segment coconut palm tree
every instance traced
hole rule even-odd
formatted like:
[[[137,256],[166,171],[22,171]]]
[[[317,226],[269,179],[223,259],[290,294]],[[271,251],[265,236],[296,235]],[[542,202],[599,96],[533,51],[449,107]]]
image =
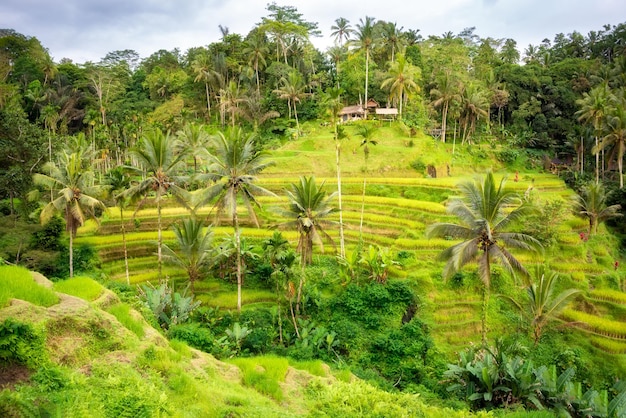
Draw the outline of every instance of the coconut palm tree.
[[[575,195],[573,199],[574,211],[577,216],[588,219],[589,223],[589,234],[597,234],[598,225],[611,218],[622,216],[619,212],[622,206],[618,204],[609,206],[606,205],[607,196],[604,187],[601,183],[594,183],[588,185],[581,190],[579,194]]]
[[[393,22],[384,22],[382,25],[381,37],[381,41],[384,45],[390,52],[391,59],[391,63],[395,63],[395,57],[396,51],[400,51],[404,43],[404,37],[402,33],[403,27],[398,28],[397,23]]]
[[[269,54],[269,48],[266,41],[265,36],[262,31],[256,31],[253,36],[246,40],[246,46],[243,51],[243,55],[247,57],[248,61],[248,64],[254,68],[257,88],[257,95],[260,95],[260,83],[259,72],[260,68],[266,66],[266,61],[265,57]]]
[[[323,246],[322,237],[329,239],[332,243],[332,239],[323,228],[332,224],[326,218],[336,210],[330,204],[336,193],[328,195],[323,189],[324,183],[318,187],[313,176],[310,177],[302,176],[298,183],[292,184],[286,192],[289,202],[288,210],[283,215],[289,219],[285,226],[295,227],[299,234],[299,239],[297,249],[301,256],[301,263],[304,267],[312,262],[312,252],[314,242],[320,245],[323,252]]]
[[[624,188],[623,171],[623,165],[624,155],[626,151],[626,98],[623,93],[619,97],[615,97],[611,101],[610,105],[603,128],[604,136],[598,146],[602,150],[612,147],[617,160],[618,165],[620,189]]]
[[[297,111],[297,103],[307,96],[305,92],[305,83],[303,78],[299,71],[295,70],[291,70],[287,77],[283,77],[280,81],[280,86],[273,91],[281,99],[288,101],[289,117],[291,117],[291,109],[293,108],[298,133],[300,132]]]
[[[399,118],[402,118],[403,110],[403,106],[408,100],[408,98],[411,93],[419,91],[419,87],[416,81],[420,76],[420,71],[419,67],[414,66],[407,62],[404,54],[398,54],[396,61],[392,63],[388,72],[388,77],[381,83],[381,88],[389,88],[390,95],[398,106],[398,110]]]
[[[180,147],[178,152],[184,152],[193,156],[194,164],[194,173],[197,173],[198,169],[197,167],[199,156],[206,147],[209,140],[209,135],[202,124],[188,123],[180,130],[176,134],[178,141],[177,145]]]
[[[105,193],[105,187],[96,183],[93,172],[89,167],[88,160],[82,152],[69,153],[63,150],[58,155],[58,164],[52,163],[46,163],[42,170],[50,174],[33,174],[33,184],[42,186],[53,191],[54,198],[41,210],[40,219],[42,223],[47,223],[56,212],[61,213],[66,223],[66,229],[69,234],[69,275],[73,278],[73,241],[79,228],[89,218],[97,219],[95,209],[106,210],[104,203],[99,199]]]
[[[463,143],[471,143],[471,136],[475,129],[475,124],[481,117],[488,120],[489,110],[490,104],[486,94],[486,91],[476,84],[474,83],[470,83],[464,87],[461,94],[461,122],[463,126]]]
[[[365,121],[356,125],[355,128],[356,135],[360,136],[362,137],[361,146],[363,147],[365,162],[366,166],[367,164],[368,157],[370,152],[369,147],[371,145],[377,145],[378,141],[374,139],[375,136],[378,130],[378,128],[371,123]]]
[[[198,177],[200,181],[207,181],[212,183],[198,195],[196,208],[216,199],[214,206],[217,210],[216,215],[226,212],[232,219],[232,224],[235,231],[235,238],[237,249],[237,276],[238,294],[237,303],[238,311],[241,311],[241,296],[242,276],[240,255],[241,251],[241,241],[237,209],[238,205],[237,200],[241,198],[254,224],[258,227],[259,223],[254,210],[254,206],[261,207],[255,197],[257,195],[274,195],[271,192],[253,183],[257,180],[256,175],[272,164],[266,157],[266,153],[258,150],[255,146],[253,135],[246,134],[239,128],[234,128],[224,132],[220,131],[213,138],[212,144],[214,151],[206,155],[208,164],[207,172]]]
[[[450,72],[446,70],[439,75],[436,80],[437,88],[431,90],[430,94],[433,99],[432,105],[435,107],[441,107],[442,119],[441,125],[442,131],[441,139],[444,143],[446,139],[447,121],[448,111],[452,103],[460,99],[460,97],[458,93],[457,86]]]
[[[335,19],[335,24],[331,26],[331,37],[335,37],[335,42],[339,44],[340,47],[343,46],[343,40],[348,41],[350,37],[354,32],[354,30],[351,26],[348,19],[342,17]]]
[[[215,262],[216,258],[211,227],[205,229],[202,221],[198,220],[193,216],[186,219],[183,219],[181,223],[173,225],[173,230],[176,237],[177,249],[175,250],[164,244],[163,247],[163,255],[165,260],[185,270],[189,278],[191,291],[193,292],[195,283]]]
[[[333,137],[335,142],[337,183],[338,208],[339,214],[340,244],[340,256],[345,258],[345,244],[342,205],[342,196],[341,167],[340,163],[341,151],[341,141],[347,138],[347,134],[341,125],[339,125],[339,113],[343,107],[341,96],[342,90],[339,88],[329,88],[322,97],[322,105],[326,110],[330,119],[331,126],[333,127]]]
[[[527,250],[535,250],[541,247],[540,243],[532,237],[522,233],[506,232],[507,227],[530,211],[530,205],[521,202],[516,193],[505,188],[505,178],[497,185],[491,170],[484,178],[471,182],[461,183],[459,187],[463,196],[452,201],[448,207],[448,212],[459,219],[460,224],[448,223],[438,223],[430,226],[427,230],[428,237],[449,237],[462,240],[440,253],[439,259],[446,261],[443,273],[444,278],[448,278],[471,262],[477,262],[479,276],[484,286],[483,299],[482,340],[486,343],[486,307],[491,281],[491,263],[498,260],[510,274],[516,272],[528,277],[528,272],[509,250],[513,248]]]
[[[364,99],[365,107],[367,106],[368,98],[369,65],[370,53],[374,46],[376,41],[376,36],[373,17],[366,16],[364,20],[360,18],[360,23],[356,25],[356,31],[354,32],[355,38],[352,43],[365,52],[366,57],[365,76],[365,82]]]
[[[581,107],[576,113],[579,121],[592,124],[594,131],[595,138],[596,176],[596,183],[599,182],[599,165],[598,139],[601,134],[602,124],[607,115],[608,105],[610,93],[607,83],[602,83],[601,85],[592,89],[589,93],[585,92],[582,99],[577,100],[577,104]]]
[[[155,129],[144,134],[139,141],[137,146],[130,150],[130,156],[137,162],[138,166],[133,168],[142,174],[143,180],[133,185],[124,193],[124,197],[144,197],[137,206],[136,212],[143,206],[149,194],[156,192],[155,201],[157,208],[157,250],[159,278],[161,278],[162,268],[162,228],[161,205],[163,197],[170,193],[186,206],[188,198],[185,190],[181,186],[186,180],[185,176],[180,175],[185,154],[177,152],[180,148],[177,141],[169,132],[165,133],[159,129]]]
[[[126,229],[124,215],[124,209],[128,204],[129,199],[126,198],[124,194],[131,186],[131,178],[126,172],[123,167],[117,167],[107,172],[106,181],[110,188],[110,192],[114,200],[120,211],[120,227],[122,235],[125,269],[127,284],[130,285],[129,269],[126,236]]]
[[[526,300],[522,302],[507,296],[502,297],[509,301],[525,316],[529,319],[533,330],[534,342],[537,345],[545,327],[550,322],[556,320],[560,312],[565,308],[572,298],[581,293],[579,289],[567,289],[556,295],[554,295],[558,278],[558,274],[546,271],[544,266],[541,266],[536,269],[535,274],[536,280],[527,282],[526,293]]]

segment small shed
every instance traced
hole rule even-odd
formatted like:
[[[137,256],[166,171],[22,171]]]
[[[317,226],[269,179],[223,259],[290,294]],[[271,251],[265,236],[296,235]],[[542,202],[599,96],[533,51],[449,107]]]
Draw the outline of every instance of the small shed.
[[[354,105],[352,106],[347,106],[342,109],[339,113],[340,119],[341,117],[342,122],[346,122],[356,120],[362,120],[365,116],[365,112],[361,105]]]
[[[375,113],[378,116],[383,120],[389,121],[394,120],[395,120],[398,115],[398,109],[396,108],[376,108]]]

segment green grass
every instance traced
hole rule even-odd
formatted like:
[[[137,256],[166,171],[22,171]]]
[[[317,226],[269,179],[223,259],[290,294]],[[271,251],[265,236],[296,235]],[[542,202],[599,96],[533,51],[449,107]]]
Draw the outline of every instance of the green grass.
[[[245,386],[252,387],[262,394],[269,396],[278,401],[283,400],[284,395],[279,383],[284,381],[289,365],[289,360],[283,357],[267,356],[262,357],[246,358],[239,358],[228,361],[237,366],[242,372],[242,382]]]
[[[626,323],[620,321],[616,321],[578,311],[570,309],[566,309],[562,314],[563,318],[568,321],[578,323],[582,323],[584,328],[589,330],[594,333],[611,338],[621,339],[626,341]]]
[[[93,301],[101,295],[104,289],[98,282],[88,277],[79,276],[54,283],[54,290],[58,292],[78,297],[87,301]]]
[[[0,308],[8,305],[10,299],[18,299],[26,301],[38,306],[48,307],[58,303],[60,298],[51,290],[37,284],[28,270],[22,267],[16,266],[0,266]]]
[[[131,313],[130,308],[127,304],[121,303],[110,306],[107,310],[108,312],[116,317],[120,323],[140,338],[143,338],[145,333],[143,324],[141,321],[134,318]]]

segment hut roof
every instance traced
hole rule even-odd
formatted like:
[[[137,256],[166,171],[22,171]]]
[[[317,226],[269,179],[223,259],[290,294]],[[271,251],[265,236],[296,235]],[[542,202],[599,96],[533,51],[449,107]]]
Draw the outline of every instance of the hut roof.
[[[339,115],[346,115],[357,114],[361,115],[365,114],[363,108],[359,105],[355,105],[351,106],[347,106],[342,109],[339,113]]]

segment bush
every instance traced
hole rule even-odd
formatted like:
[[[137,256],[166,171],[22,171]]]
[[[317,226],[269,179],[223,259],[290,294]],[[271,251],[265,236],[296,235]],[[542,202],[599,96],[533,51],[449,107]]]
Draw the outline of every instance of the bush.
[[[15,363],[25,365],[32,369],[36,368],[45,362],[45,338],[43,332],[35,329],[31,325],[22,323],[9,318],[0,323],[0,363]]]
[[[167,335],[169,339],[174,339],[182,341],[197,349],[211,354],[215,346],[215,338],[210,330],[197,323],[189,323],[187,324],[181,324],[172,326],[168,331]]]
[[[426,165],[422,160],[418,158],[419,159],[414,160],[410,163],[410,167],[417,171],[418,172],[423,173],[426,169]]]
[[[58,216],[54,216],[38,231],[35,232],[31,237],[30,248],[35,249],[49,251],[58,251],[62,249],[61,241],[61,237],[65,228],[65,221]]]

